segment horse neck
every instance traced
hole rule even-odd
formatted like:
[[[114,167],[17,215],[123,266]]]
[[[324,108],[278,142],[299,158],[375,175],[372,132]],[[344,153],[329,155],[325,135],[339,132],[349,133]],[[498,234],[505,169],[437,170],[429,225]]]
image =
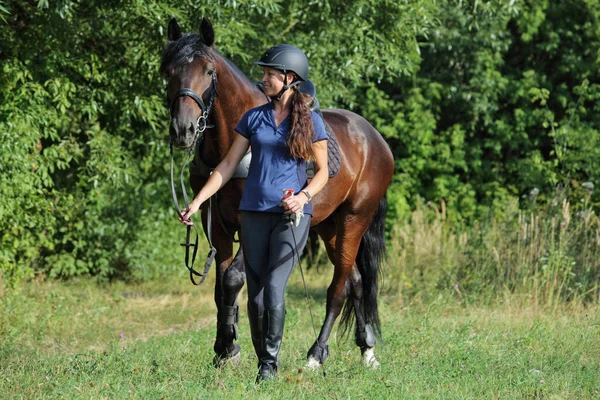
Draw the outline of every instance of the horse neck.
[[[235,127],[243,115],[248,109],[258,106],[267,102],[266,96],[239,70],[223,57],[218,57],[218,81],[217,88],[219,95],[215,100],[210,122],[216,126],[206,132],[201,155],[205,163],[212,167],[216,166],[220,161],[224,159],[236,136]]]

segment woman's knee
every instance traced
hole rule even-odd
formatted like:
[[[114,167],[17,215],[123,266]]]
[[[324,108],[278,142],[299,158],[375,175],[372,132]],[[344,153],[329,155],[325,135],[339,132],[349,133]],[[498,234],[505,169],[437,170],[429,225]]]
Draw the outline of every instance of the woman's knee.
[[[264,300],[264,305],[265,309],[271,309],[279,304],[284,301],[285,290],[288,282],[283,282],[278,285],[274,285],[265,289]]]
[[[249,294],[248,298],[247,307],[257,311],[262,311],[264,308],[264,302],[263,295],[264,294],[260,293],[251,297]]]

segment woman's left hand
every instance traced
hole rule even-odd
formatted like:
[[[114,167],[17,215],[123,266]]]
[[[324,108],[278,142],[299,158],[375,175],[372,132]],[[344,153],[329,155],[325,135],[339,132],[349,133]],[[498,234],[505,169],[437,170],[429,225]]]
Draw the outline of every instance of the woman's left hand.
[[[282,200],[282,205],[286,211],[285,214],[296,214],[301,211],[302,211],[304,206],[308,201],[307,196],[301,192],[297,195],[293,195],[286,199]]]

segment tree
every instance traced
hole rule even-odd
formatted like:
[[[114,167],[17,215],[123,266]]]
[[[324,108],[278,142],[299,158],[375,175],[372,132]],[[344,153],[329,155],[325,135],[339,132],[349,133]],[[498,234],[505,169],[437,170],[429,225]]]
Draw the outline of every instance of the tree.
[[[183,5],[174,1],[145,2],[117,1],[32,0],[3,2],[9,29],[0,30],[2,70],[0,81],[0,130],[2,151],[0,167],[0,245],[0,270],[15,279],[40,271],[54,276],[95,275],[103,279],[119,277],[149,277],[170,270],[163,265],[176,265],[172,251],[177,245],[171,233],[179,228],[170,207],[168,188],[167,110],[164,103],[164,79],[157,73],[169,18],[175,16],[188,31],[196,30],[202,16],[210,17],[217,31],[217,48],[252,76],[259,76],[251,63],[267,48],[278,42],[292,42],[306,50],[322,104],[354,107],[364,95],[364,82],[383,80],[410,73],[418,60],[416,35],[425,34],[433,22],[434,1],[343,1],[287,2],[255,0],[195,2]]]

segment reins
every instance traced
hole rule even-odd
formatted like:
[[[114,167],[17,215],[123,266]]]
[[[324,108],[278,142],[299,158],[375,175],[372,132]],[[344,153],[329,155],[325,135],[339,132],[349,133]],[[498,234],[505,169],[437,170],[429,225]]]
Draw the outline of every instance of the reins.
[[[195,150],[198,139],[204,132],[207,128],[207,119],[214,103],[215,97],[219,96],[217,89],[217,77],[216,72],[213,72],[211,86],[211,93],[208,107],[204,102],[202,98],[192,90],[188,88],[180,89],[171,103],[170,110],[172,116],[176,101],[181,97],[190,97],[197,103],[201,110],[201,113],[196,122],[195,133],[192,145],[184,161],[180,175],[180,184],[184,202],[185,210],[189,210],[189,205],[184,176],[184,172]],[[186,248],[185,259],[185,266],[190,273],[190,280],[195,285],[199,285],[204,282],[215,257],[217,252],[212,242],[212,196],[209,200],[207,219],[207,238],[210,246],[210,250],[205,263],[203,272],[199,273],[194,268],[195,259],[197,254],[199,233],[195,225],[187,225],[186,241],[180,245]],[[183,219],[175,186],[174,171],[174,150],[172,140],[170,146],[170,181],[173,203],[176,212],[180,219]],[[195,240],[193,244],[190,241],[192,227],[195,231]],[[196,283],[194,276],[200,277],[200,281]],[[193,248],[193,250],[190,264],[190,248]]]

